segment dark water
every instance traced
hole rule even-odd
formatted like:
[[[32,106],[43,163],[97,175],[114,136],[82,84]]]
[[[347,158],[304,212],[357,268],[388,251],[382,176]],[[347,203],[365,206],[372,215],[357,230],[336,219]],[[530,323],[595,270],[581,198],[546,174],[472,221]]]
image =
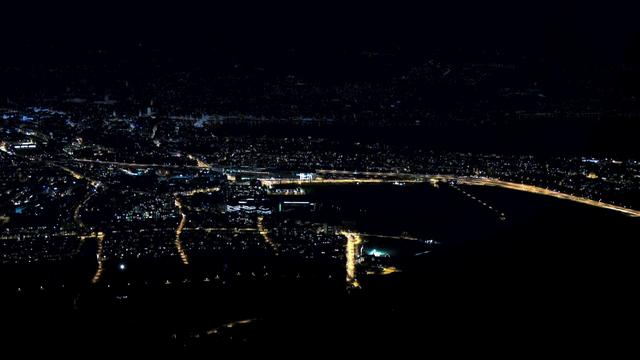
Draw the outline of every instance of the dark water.
[[[246,344],[270,346],[380,344],[417,346],[480,341],[492,346],[504,341],[527,344],[565,342],[566,333],[578,334],[584,339],[597,339],[616,322],[626,320],[635,307],[634,287],[637,270],[635,246],[640,220],[602,209],[541,196],[488,187],[462,187],[506,215],[505,219],[446,184],[437,189],[426,185],[323,185],[308,187],[305,198],[318,204],[317,211],[285,215],[323,222],[365,233],[437,240],[426,255],[412,256],[424,246],[398,239],[368,238],[365,247],[386,248],[402,272],[385,276],[359,276],[363,289],[346,292],[343,278],[332,279],[283,277],[258,281],[237,280],[232,284],[203,285],[199,280],[226,259],[201,259],[188,271],[173,261],[131,265],[130,275],[118,274],[117,264],[108,264],[104,279],[114,287],[90,287],[87,282],[96,266],[90,260],[94,250],[89,246],[82,255],[66,264],[24,268],[2,267],[4,307],[13,311],[3,326],[4,338],[16,344],[33,342],[61,350],[108,345],[111,350],[133,347],[140,349],[191,351]],[[250,324],[227,330],[223,337],[207,336],[206,331],[225,323],[244,319],[257,319]],[[283,275],[302,265],[295,263],[274,263],[270,269]],[[14,286],[20,283],[30,284],[26,292],[16,295]],[[42,292],[35,285],[44,282],[49,286]],[[172,279],[171,287],[161,284],[166,277]],[[65,282],[65,289],[53,285]],[[180,283],[186,277],[193,282]]]
[[[615,336],[620,340],[627,337],[616,330],[619,322],[626,322],[637,309],[633,286],[638,268],[636,242],[640,220],[608,210],[543,196],[496,188],[467,186],[461,188],[506,215],[504,221],[493,211],[446,185],[437,189],[424,185],[359,185],[355,186],[315,186],[309,190],[309,198],[322,203],[339,204],[340,216],[346,226],[358,231],[396,235],[405,232],[415,237],[437,240],[440,244],[425,256],[404,258],[397,261],[404,272],[384,277],[365,277],[361,279],[364,289],[359,307],[364,314],[358,320],[363,328],[376,329],[381,326],[393,333],[366,332],[366,340],[416,345],[481,341],[484,345],[502,347],[504,341],[538,347],[548,344],[570,344],[566,334],[600,345],[606,337]],[[397,240],[376,240],[375,246],[398,247]]]
[[[505,215],[504,220],[494,211],[470,199],[451,187],[444,185],[439,188],[423,185],[396,186],[392,185],[361,185],[350,186],[315,186],[308,191],[308,198],[322,204],[319,209],[320,217],[360,232],[387,235],[403,235],[424,239],[433,239],[440,243],[438,252],[459,260],[461,269],[474,269],[478,265],[487,270],[510,263],[522,270],[545,273],[550,266],[562,266],[565,271],[580,272],[599,270],[605,272],[626,264],[625,258],[633,247],[640,225],[640,219],[608,210],[548,197],[491,187],[464,186],[463,189]],[[613,263],[617,266],[604,269],[598,264]]]

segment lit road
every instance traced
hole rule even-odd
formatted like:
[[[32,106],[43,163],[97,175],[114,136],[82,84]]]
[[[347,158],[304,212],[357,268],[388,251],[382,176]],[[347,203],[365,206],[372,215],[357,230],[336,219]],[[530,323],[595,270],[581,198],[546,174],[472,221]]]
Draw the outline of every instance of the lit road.
[[[92,284],[96,284],[101,278],[103,273],[104,267],[103,243],[105,236],[104,232],[99,232],[91,237],[96,237],[97,245],[96,257],[97,259],[97,267],[96,272],[93,277],[91,281]]]
[[[346,237],[347,241],[346,248],[346,280],[348,287],[358,288],[361,286],[357,280],[357,265],[360,254],[360,245],[362,241],[360,234],[354,232],[342,231],[341,230],[340,234]]]
[[[175,205],[178,209],[181,216],[181,219],[179,224],[175,231],[175,246],[183,264],[188,266],[189,262],[188,257],[182,245],[181,238],[181,234],[185,226],[187,221],[187,217],[183,210],[182,202],[178,196],[175,196]]]
[[[278,255],[277,245],[273,242],[269,235],[269,231],[264,226],[264,217],[260,216],[257,219],[257,228],[260,234],[268,245],[270,246],[276,255]]]
[[[103,269],[103,246],[104,232],[98,232],[97,235],[93,234],[89,237],[95,237],[97,240],[97,252],[98,268],[92,280],[94,284],[100,279]],[[96,193],[92,190],[84,199],[84,200],[77,205],[73,212],[73,218],[75,223],[79,226],[80,230],[86,229],[86,226],[81,219],[80,214],[81,210]],[[61,165],[49,163],[61,169],[69,174],[74,178],[78,180],[82,180],[86,181],[95,189],[99,188],[102,184],[98,181],[90,179],[75,171]],[[86,236],[80,236],[80,243],[78,249],[80,252],[80,248],[84,242]]]
[[[132,163],[96,160],[86,159],[81,159],[75,158],[70,160],[71,161],[88,163],[92,163],[106,165],[111,165],[123,167],[146,168],[152,167],[165,168],[171,168],[180,169],[184,168],[189,169],[201,169],[203,168],[196,165],[181,165],[159,164]]]
[[[388,275],[400,272],[402,271],[393,266],[388,266],[386,267],[382,267],[380,274],[381,275]]]
[[[81,174],[64,166],[53,163],[52,164],[63,170],[69,174],[74,178],[78,180],[85,180],[89,182],[89,184],[95,188],[99,187],[102,184],[98,181],[88,178]]]
[[[97,193],[94,192],[89,192],[82,202],[79,203],[74,210],[74,214],[73,216],[74,220],[76,223],[80,228],[81,229],[85,229],[86,227],[80,217],[80,213],[83,206],[85,206],[88,201]]]
[[[188,256],[182,244],[181,235],[187,222],[187,216],[184,211],[182,202],[179,196],[190,196],[201,193],[210,193],[219,191],[221,189],[218,187],[207,188],[195,189],[187,191],[182,192],[174,193],[174,205],[178,208],[181,218],[181,219],[175,231],[175,241],[174,241],[176,249],[181,260],[184,265],[188,265],[189,261]]]

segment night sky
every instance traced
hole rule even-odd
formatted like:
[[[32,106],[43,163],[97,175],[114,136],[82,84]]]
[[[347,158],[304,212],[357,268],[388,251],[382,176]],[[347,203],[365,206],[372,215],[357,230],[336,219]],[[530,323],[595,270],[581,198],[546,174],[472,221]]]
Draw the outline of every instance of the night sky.
[[[417,53],[429,53],[437,50],[455,56],[482,56],[487,52],[497,52],[509,56],[538,56],[557,61],[596,61],[638,63],[639,25],[635,18],[639,6],[623,2],[545,1],[452,1],[423,4],[398,3],[376,4],[357,2],[342,4],[335,2],[279,2],[275,5],[243,3],[226,6],[180,3],[176,4],[110,2],[86,3],[3,5],[1,28],[5,53],[3,61],[7,61],[29,48],[43,60],[60,56],[45,49],[52,46],[73,52],[102,47],[124,51],[140,42],[168,51],[183,51],[192,55],[199,55],[214,51],[230,51],[268,58],[286,56],[287,50],[294,49],[318,55],[329,53],[335,54],[356,49],[399,52],[406,56]]]

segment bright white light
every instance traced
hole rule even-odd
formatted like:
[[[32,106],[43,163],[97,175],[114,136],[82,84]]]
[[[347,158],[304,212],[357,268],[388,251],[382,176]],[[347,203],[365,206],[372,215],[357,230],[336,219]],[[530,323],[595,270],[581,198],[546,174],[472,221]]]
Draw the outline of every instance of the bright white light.
[[[119,267],[120,270],[125,270],[126,267],[125,264],[120,264]]]
[[[388,256],[388,254],[386,252],[375,249],[372,249],[368,254],[373,256],[375,257]]]

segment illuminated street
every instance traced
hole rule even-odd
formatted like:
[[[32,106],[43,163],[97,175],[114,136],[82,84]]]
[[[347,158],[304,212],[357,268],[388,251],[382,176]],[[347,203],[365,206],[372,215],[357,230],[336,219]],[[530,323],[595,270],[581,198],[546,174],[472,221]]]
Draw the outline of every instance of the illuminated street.
[[[360,245],[362,244],[362,240],[360,234],[353,232],[343,231],[339,233],[347,239],[346,248],[346,282],[349,287],[357,288],[361,287],[357,279],[357,267],[360,255]]]
[[[260,234],[263,238],[266,243],[270,246],[276,255],[278,254],[277,247],[275,243],[272,240],[269,235],[269,231],[264,226],[264,217],[260,216],[257,219],[257,229]]]
[[[91,283],[94,284],[98,283],[102,277],[104,269],[104,254],[103,256],[104,248],[104,242],[105,234],[102,232],[98,232],[94,235],[91,236],[96,239],[96,244],[97,248],[96,252],[97,268],[95,273],[92,279],[91,278]]]
[[[184,212],[182,203],[179,197],[177,195],[175,198],[175,206],[177,207],[180,214],[180,221],[175,231],[175,246],[179,256],[181,260],[184,265],[188,265],[189,261],[188,256],[182,245],[181,238],[182,231],[185,226],[187,222],[187,216]]]

